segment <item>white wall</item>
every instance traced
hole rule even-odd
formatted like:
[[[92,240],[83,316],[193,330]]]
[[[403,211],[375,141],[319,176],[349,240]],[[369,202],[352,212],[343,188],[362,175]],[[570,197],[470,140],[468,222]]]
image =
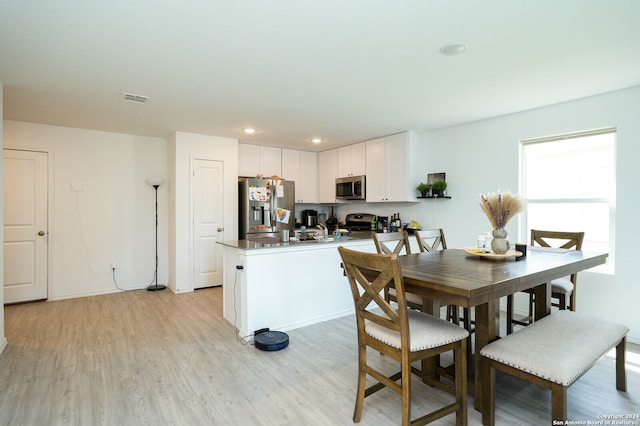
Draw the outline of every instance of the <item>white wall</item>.
[[[225,227],[223,240],[236,240],[238,232],[237,225],[237,210],[238,143],[237,139],[232,139],[205,135],[177,132],[169,141],[168,156],[169,160],[170,200],[169,254],[170,274],[169,286],[176,293],[188,291],[193,291],[193,265],[191,261],[193,249],[191,182],[191,159],[198,159],[222,161],[224,165],[224,203]]]
[[[615,243],[615,276],[583,271],[578,277],[577,306],[578,311],[597,315],[620,322],[631,328],[628,340],[640,343],[640,317],[637,313],[640,297],[636,266],[640,231],[637,223],[640,212],[637,184],[640,180],[638,161],[640,157],[640,121],[637,116],[640,109],[640,87],[628,89],[529,111],[426,133],[423,135],[427,168],[432,171],[446,171],[449,184],[448,191],[453,197],[450,201],[424,202],[424,226],[429,227],[441,227],[445,229],[449,247],[473,245],[477,234],[489,228],[487,219],[478,207],[479,194],[499,190],[518,192],[519,141],[525,139],[614,126],[618,129],[616,162],[617,172],[617,199]],[[507,226],[511,241],[528,241],[526,236],[517,234],[517,220]]]
[[[155,191],[145,180],[154,176],[167,177],[167,143],[166,139],[69,128],[12,121],[6,120],[4,124],[4,147],[48,151],[50,168],[49,221],[49,300],[53,300],[108,293],[118,291],[112,279],[110,264],[117,263],[116,278],[119,287],[125,289],[144,288],[153,281],[155,266]],[[167,244],[168,230],[167,185],[162,185],[158,191],[159,216],[158,249],[159,253],[158,283],[168,283]],[[71,182],[80,183],[82,191],[71,191]]]
[[[4,255],[3,253],[4,243],[0,245],[0,271],[0,354],[7,344],[4,328],[4,284],[3,280],[4,274]],[[3,200],[3,179],[4,174],[3,163],[3,151],[2,153],[3,145],[3,86],[0,80],[0,200]],[[3,207],[0,207],[0,223],[4,224],[3,211]],[[0,229],[0,241],[4,242],[3,225]],[[3,201],[0,206],[3,206]]]

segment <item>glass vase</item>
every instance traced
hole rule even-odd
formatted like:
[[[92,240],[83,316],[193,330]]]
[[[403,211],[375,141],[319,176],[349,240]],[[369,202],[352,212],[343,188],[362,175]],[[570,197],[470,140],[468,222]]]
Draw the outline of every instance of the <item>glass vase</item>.
[[[492,233],[493,237],[491,244],[492,251],[497,254],[505,254],[509,249],[509,244],[506,238],[507,236],[507,232],[505,228],[499,227],[501,228],[495,228]]]

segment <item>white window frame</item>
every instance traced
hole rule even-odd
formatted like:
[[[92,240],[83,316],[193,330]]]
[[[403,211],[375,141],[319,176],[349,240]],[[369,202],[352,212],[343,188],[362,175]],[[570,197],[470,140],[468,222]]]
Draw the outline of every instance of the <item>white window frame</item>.
[[[617,128],[613,127],[605,128],[559,135],[524,140],[520,141],[519,160],[519,192],[522,198],[529,204],[575,204],[608,203],[609,207],[609,223],[608,258],[605,264],[592,268],[591,271],[609,274],[615,274],[615,243],[616,201],[616,193],[615,184],[611,191],[611,196],[606,198],[573,198],[567,199],[557,198],[543,199],[539,198],[531,199],[528,198],[525,190],[525,179],[526,175],[525,164],[525,156],[524,152],[527,145],[539,143],[550,143],[563,140],[609,133],[614,133],[613,159],[614,163],[614,176],[617,176],[616,149],[617,151]],[[518,227],[519,241],[525,241],[530,245],[530,227],[528,224],[528,208],[519,216],[518,223]]]

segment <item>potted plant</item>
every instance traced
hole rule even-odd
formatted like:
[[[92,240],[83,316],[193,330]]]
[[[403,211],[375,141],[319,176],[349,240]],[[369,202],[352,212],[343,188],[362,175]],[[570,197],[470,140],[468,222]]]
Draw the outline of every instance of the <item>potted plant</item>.
[[[424,183],[420,183],[417,187],[416,189],[420,192],[422,198],[423,197],[427,197],[428,195],[428,193],[431,189],[431,185],[429,184]]]
[[[432,189],[434,193],[435,196],[440,196],[440,197],[444,196],[444,191],[446,190],[447,186],[447,182],[443,180],[437,180],[439,181],[435,181],[432,185]]]

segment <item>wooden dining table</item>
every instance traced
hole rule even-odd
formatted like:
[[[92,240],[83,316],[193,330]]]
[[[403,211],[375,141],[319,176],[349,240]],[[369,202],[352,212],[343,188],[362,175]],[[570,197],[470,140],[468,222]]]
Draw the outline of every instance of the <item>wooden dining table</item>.
[[[503,257],[495,258],[473,255],[461,249],[452,249],[399,256],[398,260],[404,279],[405,291],[420,295],[431,302],[427,306],[427,313],[439,313],[440,305],[451,304],[475,309],[474,404],[476,410],[481,411],[482,404],[480,351],[484,346],[498,338],[499,332],[499,298],[524,290],[533,288],[535,292],[535,318],[538,319],[551,313],[551,280],[567,276],[605,263],[608,253],[592,253],[576,250],[554,249],[538,247],[527,247],[526,256],[518,261],[515,257]]]

